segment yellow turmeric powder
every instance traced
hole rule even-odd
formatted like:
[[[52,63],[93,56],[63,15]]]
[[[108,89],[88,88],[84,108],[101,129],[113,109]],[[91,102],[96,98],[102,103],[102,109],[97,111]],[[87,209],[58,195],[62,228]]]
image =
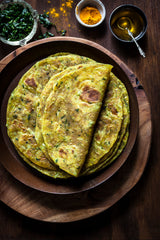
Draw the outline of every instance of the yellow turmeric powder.
[[[80,13],[80,18],[84,23],[89,25],[93,25],[99,22],[100,21],[102,16],[101,15],[98,9],[94,7],[86,6],[88,7],[83,8]]]
[[[65,28],[70,28],[71,26],[71,24],[67,23],[70,21],[71,17],[71,12],[74,2],[73,0],[61,0],[59,5],[54,7],[53,5],[53,8],[50,4],[54,1],[48,0],[47,0],[48,4],[48,11],[44,10],[44,12],[48,12],[47,13],[51,19],[52,19],[54,24],[59,28],[61,28],[61,22],[62,24],[61,20],[63,16],[65,24]],[[73,25],[72,26],[73,28]]]
[[[63,16],[67,17],[68,15],[69,14],[70,14],[69,10],[72,9],[72,6],[74,2],[72,1],[74,0],[69,0],[65,1],[67,0],[62,0],[62,4],[61,2],[59,9],[57,8],[53,8],[55,7],[48,9],[50,10],[46,13],[50,15],[50,17],[54,18],[58,18],[62,16],[63,13]],[[50,2],[52,1],[48,0],[48,3],[52,3]]]

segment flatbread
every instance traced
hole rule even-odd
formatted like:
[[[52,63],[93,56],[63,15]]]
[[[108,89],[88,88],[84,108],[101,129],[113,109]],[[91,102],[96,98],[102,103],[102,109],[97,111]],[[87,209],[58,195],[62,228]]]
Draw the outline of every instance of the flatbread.
[[[19,82],[17,87],[12,92],[8,102],[7,111],[7,123],[6,121],[7,131],[9,136],[15,146],[25,157],[38,166],[55,171],[56,166],[52,163],[49,160],[41,150],[36,141],[35,136],[35,132],[37,113],[37,105],[39,102],[39,97],[44,87],[52,76],[62,71],[69,66],[87,62],[91,60],[86,57],[74,55],[75,54],[60,54],[60,56],[50,56],[38,62],[31,67],[22,77]]]
[[[60,78],[54,86],[52,91],[47,99],[44,111],[42,123],[42,132],[45,143],[47,147],[48,153],[53,162],[66,172],[77,177],[84,163],[89,147],[95,123],[99,114],[107,85],[109,81],[109,77],[112,66],[105,64],[94,63],[82,65],[77,70],[67,74]]]
[[[83,66],[84,65],[80,64],[78,65],[74,65],[76,66],[69,67],[63,71],[53,76],[48,82],[45,86],[40,96],[39,101],[37,108],[37,116],[36,121],[35,136],[36,140],[43,153],[50,159],[50,157],[48,154],[47,148],[44,142],[42,131],[42,121],[45,107],[46,103],[46,101],[48,97],[53,90],[54,86],[61,77],[65,76],[65,75],[73,72],[73,73]],[[88,60],[86,63],[87,63],[90,61]],[[92,60],[91,63],[93,62]]]
[[[18,84],[11,94],[8,103],[7,110],[6,123],[8,135],[13,143],[17,151],[24,161],[33,168],[42,173],[53,178],[67,178],[88,175],[103,169],[114,161],[122,152],[126,146],[129,134],[130,113],[129,104],[129,97],[125,85],[111,72],[112,66],[99,63],[89,58],[73,54],[61,52],[50,56],[37,62],[23,75]]]
[[[83,168],[81,175],[87,175],[98,171],[104,168],[113,162],[122,152],[126,146],[129,134],[130,113],[129,104],[129,98],[127,90],[124,84],[112,73],[110,75],[110,82],[108,86],[108,90],[106,95],[107,95],[104,103],[105,109],[101,110],[100,121],[101,123],[101,119],[106,119],[111,123],[116,120],[115,125],[115,130],[113,125],[106,126],[104,120],[102,124],[98,125],[95,129],[94,137],[91,146],[90,151]],[[113,128],[114,131],[109,132],[108,138],[103,137],[103,143],[101,142],[95,153],[93,146],[96,146],[98,141],[96,137],[100,130],[100,137],[105,136],[105,130],[109,131]],[[108,145],[112,147],[107,152],[108,148],[104,148],[107,139],[110,144]],[[110,95],[110,91],[114,93]],[[115,104],[118,100],[119,104]],[[113,115],[113,112],[118,113]],[[103,149],[100,147],[103,146]],[[115,137],[115,133],[117,133],[116,135]],[[111,103],[111,108],[110,106]],[[122,108],[121,107],[122,103]]]

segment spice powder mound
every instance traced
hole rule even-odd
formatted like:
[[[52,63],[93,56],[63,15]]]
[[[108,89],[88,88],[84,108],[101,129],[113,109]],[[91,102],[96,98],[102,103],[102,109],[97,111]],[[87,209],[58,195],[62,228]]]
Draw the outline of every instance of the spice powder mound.
[[[83,8],[80,13],[80,18],[84,23],[89,25],[93,25],[99,22],[100,21],[102,17],[98,9],[94,7],[92,7],[86,6],[88,7]]]

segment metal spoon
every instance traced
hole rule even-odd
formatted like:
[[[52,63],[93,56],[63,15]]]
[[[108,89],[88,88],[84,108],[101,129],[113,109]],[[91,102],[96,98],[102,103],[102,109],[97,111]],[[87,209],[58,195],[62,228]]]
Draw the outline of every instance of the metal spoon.
[[[133,36],[133,35],[129,29],[128,28],[124,28],[128,31],[128,34],[132,39],[136,45],[139,51],[140,55],[144,57],[145,59],[145,53],[144,52],[139,45],[136,40]]]
[[[127,17],[125,17],[125,23],[123,17],[121,17],[118,21],[117,26],[118,24],[119,29],[123,30],[127,30],[128,34],[132,39],[136,45],[139,51],[140,55],[144,57],[145,59],[145,54],[144,52],[139,45],[134,37],[132,33],[129,29],[131,24],[131,20]]]

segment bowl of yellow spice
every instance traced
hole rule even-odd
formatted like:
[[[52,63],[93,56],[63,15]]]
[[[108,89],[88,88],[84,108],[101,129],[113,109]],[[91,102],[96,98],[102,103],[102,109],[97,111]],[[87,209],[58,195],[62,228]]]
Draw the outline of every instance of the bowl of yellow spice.
[[[106,14],[106,12],[105,8],[103,4],[100,0],[81,0],[77,5],[75,9],[75,14],[76,18],[80,24],[86,27],[91,27],[89,28],[95,27],[101,24],[105,18]]]

